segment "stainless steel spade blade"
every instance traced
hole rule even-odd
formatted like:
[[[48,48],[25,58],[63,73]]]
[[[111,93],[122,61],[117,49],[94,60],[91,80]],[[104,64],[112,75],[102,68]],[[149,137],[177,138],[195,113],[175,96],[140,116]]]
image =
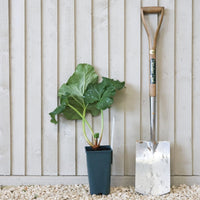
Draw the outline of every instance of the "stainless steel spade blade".
[[[170,143],[166,141],[161,141],[157,143],[155,149],[154,148],[152,142],[148,141],[140,141],[136,142],[136,167],[135,188],[136,192],[143,194],[160,195],[170,192]]]

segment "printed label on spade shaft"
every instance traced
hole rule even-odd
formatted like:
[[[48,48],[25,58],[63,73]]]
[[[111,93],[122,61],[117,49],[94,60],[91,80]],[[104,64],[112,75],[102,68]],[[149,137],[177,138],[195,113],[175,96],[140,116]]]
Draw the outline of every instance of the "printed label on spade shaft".
[[[150,84],[156,84],[156,61],[153,57],[150,61]]]

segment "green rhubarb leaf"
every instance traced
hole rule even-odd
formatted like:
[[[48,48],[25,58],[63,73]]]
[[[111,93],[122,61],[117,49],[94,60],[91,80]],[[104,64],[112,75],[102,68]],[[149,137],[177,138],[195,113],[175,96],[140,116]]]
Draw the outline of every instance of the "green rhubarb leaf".
[[[80,119],[83,114],[84,109],[86,109],[86,113],[90,113],[92,116],[96,116],[100,114],[101,110],[103,110],[110,107],[113,102],[113,98],[117,91],[123,88],[125,83],[120,81],[107,78],[103,77],[102,82],[98,84],[98,76],[95,71],[93,66],[86,64],[79,64],[76,68],[75,72],[71,76],[66,83],[65,83],[59,88],[58,95],[60,99],[60,104],[54,111],[50,113],[51,118],[51,122],[57,123],[56,119],[56,115],[63,114],[64,117],[69,120]],[[75,107],[76,111],[73,109]],[[75,112],[78,111],[79,113]]]
[[[103,83],[102,85],[102,81],[101,83],[93,84],[89,85],[87,90],[85,94],[84,93],[85,99],[85,103],[88,104],[93,104],[91,103],[98,102],[100,100],[102,95],[105,90],[105,87]]]
[[[96,104],[96,108],[99,110],[104,110],[108,108],[112,105],[113,101],[113,97],[116,93],[116,91],[121,89],[124,87],[125,83],[120,81],[107,78],[103,77],[103,79],[101,83],[93,84],[94,85],[89,85],[87,90],[85,93],[85,101],[86,105],[93,104],[97,103]]]
[[[82,119],[81,116],[78,115],[74,110],[67,106],[63,112],[63,116],[68,120],[78,120]],[[75,109],[79,110],[80,113],[82,108],[80,109],[76,109],[78,108]]]
[[[99,115],[101,111],[95,106],[98,104],[94,103],[93,104],[89,104],[87,107],[87,112],[88,112],[93,116],[98,116]]]
[[[63,112],[64,117],[69,120],[77,120],[81,119],[81,116],[75,111],[70,107],[68,106],[70,105],[77,109],[80,114],[84,113],[83,112],[83,108],[84,109],[80,103],[81,102],[79,102],[72,97],[70,96],[68,96],[67,99],[67,104],[64,111]],[[64,99],[60,102],[63,104],[65,103],[65,97],[61,97]]]
[[[106,110],[104,109],[110,108],[113,103],[113,98],[111,97],[103,97],[105,98],[101,98],[101,100],[97,103],[96,107],[98,108],[96,109],[102,110]]]
[[[115,88],[115,90],[119,90],[123,88],[124,88],[125,84],[124,80],[123,82],[118,81],[120,80],[109,79],[111,78],[102,77],[103,81],[102,83],[107,87],[110,87],[111,86]]]
[[[71,91],[69,91],[67,86],[65,82],[64,85],[63,83],[59,89],[58,94],[59,97],[66,96],[69,94],[71,94],[69,92]]]
[[[98,82],[98,76],[95,71],[93,66],[86,64],[79,64],[76,68],[76,70],[74,74],[70,77],[67,83],[67,86],[69,86],[68,91],[72,96],[72,94],[74,95],[83,97],[83,95],[85,92],[89,84],[94,84]]]
[[[59,106],[50,114],[52,123],[57,123],[55,116],[60,114],[63,113],[64,117],[69,120],[80,119],[81,119],[80,115],[75,112],[74,110],[69,107],[69,104],[75,108],[82,114],[85,107],[84,96],[84,94],[89,84],[94,84],[98,82],[98,76],[95,71],[93,66],[86,64],[79,64],[76,68],[76,69],[72,76],[68,79],[67,83],[64,84],[59,88],[58,95],[60,99],[60,106]],[[95,113],[96,115],[96,111],[92,110],[88,111],[94,114]]]
[[[57,120],[56,120],[55,116],[60,114],[65,110],[65,106],[63,105],[58,106],[53,112],[49,113],[50,117],[51,115],[51,122],[55,124],[57,124]]]
[[[95,71],[93,66],[86,64],[79,64],[76,68],[75,72],[74,73],[69,79],[66,84],[63,84],[60,88],[58,94],[59,97],[66,96],[72,97],[75,101],[80,102],[78,103],[84,107],[84,96],[83,96],[89,84],[93,84],[97,83],[98,79],[98,76]]]

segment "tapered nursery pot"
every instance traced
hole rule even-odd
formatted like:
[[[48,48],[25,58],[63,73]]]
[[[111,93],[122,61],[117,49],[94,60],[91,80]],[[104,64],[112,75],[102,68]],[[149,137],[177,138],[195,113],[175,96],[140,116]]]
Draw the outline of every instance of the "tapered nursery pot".
[[[85,147],[87,160],[88,177],[89,181],[90,190],[90,194],[94,194],[98,195],[102,194],[106,195],[110,193],[110,178],[111,174],[112,154],[112,150],[110,146],[108,145],[103,146],[102,144],[97,150],[93,150],[92,147],[89,146]]]

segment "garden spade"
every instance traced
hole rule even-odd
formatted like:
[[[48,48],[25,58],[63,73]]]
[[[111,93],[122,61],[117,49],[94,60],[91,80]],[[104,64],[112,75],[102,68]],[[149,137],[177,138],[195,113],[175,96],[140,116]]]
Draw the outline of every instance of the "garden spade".
[[[143,194],[157,195],[161,195],[170,192],[170,143],[167,141],[157,141],[156,134],[156,42],[158,33],[163,19],[164,9],[163,7],[141,7],[141,13],[142,21],[148,36],[149,44],[149,90],[150,112],[150,141],[136,141],[136,167],[135,184],[135,188],[136,192]],[[154,40],[152,45],[150,33],[147,26],[144,16],[146,14],[160,14],[160,18],[157,29],[155,33]]]

